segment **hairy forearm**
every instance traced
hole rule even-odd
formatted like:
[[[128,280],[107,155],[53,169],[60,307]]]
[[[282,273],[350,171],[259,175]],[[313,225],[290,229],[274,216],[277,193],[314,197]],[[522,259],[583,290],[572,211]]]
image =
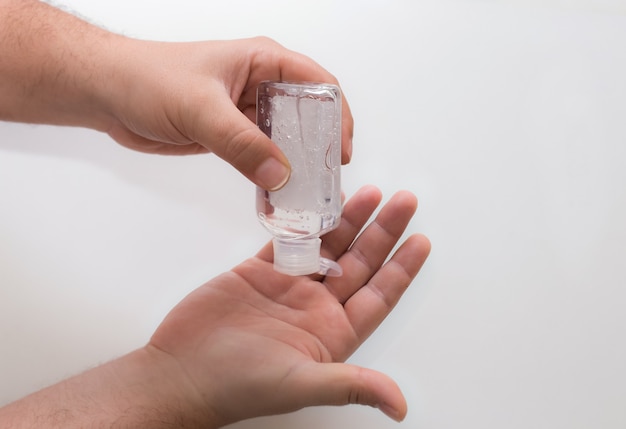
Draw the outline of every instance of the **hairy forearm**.
[[[148,348],[142,348],[130,354],[30,395],[0,409],[0,426],[15,429],[45,428],[50,429],[128,428],[141,429],[199,428],[210,429],[219,427],[215,417],[194,393],[193,389],[186,389],[184,376],[168,356],[162,356],[160,351]]]
[[[107,102],[115,78],[115,48],[124,38],[99,28],[37,0],[0,0],[0,119],[23,122],[84,126],[102,130],[106,129],[110,120]]]

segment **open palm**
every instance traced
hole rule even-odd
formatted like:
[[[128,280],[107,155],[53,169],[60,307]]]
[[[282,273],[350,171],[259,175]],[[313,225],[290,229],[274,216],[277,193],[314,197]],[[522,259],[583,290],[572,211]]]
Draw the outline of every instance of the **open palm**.
[[[151,339],[150,345],[174,357],[186,375],[186,382],[202,404],[215,413],[215,417],[224,424],[256,416],[288,412],[310,405],[361,403],[377,407],[398,421],[406,415],[406,403],[396,384],[384,374],[343,363],[376,328],[391,310],[416,275],[429,253],[430,243],[421,235],[410,236],[388,261],[388,256],[402,235],[417,206],[416,198],[408,192],[399,192],[383,207],[371,224],[362,229],[382,199],[380,191],[370,186],[362,189],[346,203],[340,227],[323,237],[322,251],[324,256],[338,261],[345,273],[340,277],[306,276],[292,277],[273,271],[271,243],[264,247],[257,255],[195,290],[170,313]]]

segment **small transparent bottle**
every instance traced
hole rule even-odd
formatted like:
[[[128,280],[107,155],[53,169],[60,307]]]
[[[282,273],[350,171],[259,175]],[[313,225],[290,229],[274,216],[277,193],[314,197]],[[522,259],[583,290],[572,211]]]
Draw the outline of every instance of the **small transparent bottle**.
[[[277,191],[270,192],[258,187],[256,202],[258,217],[265,228],[273,235],[274,263],[275,270],[290,275],[305,275],[316,273],[331,275],[341,275],[341,267],[336,263],[320,256],[321,236],[337,227],[341,217],[341,189],[340,184],[341,152],[341,93],[337,86],[329,84],[273,82],[266,81],[260,84],[257,91],[257,125],[283,152],[291,164],[291,175],[284,187]]]

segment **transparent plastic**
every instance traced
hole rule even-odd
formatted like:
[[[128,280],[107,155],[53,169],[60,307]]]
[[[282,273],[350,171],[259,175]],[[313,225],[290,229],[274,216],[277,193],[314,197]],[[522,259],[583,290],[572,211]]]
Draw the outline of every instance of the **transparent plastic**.
[[[291,275],[304,275],[318,273],[329,275],[341,275],[341,267],[336,263],[320,256],[320,236],[336,228],[341,216],[340,162],[341,158],[341,93],[337,86],[329,84],[272,82],[261,82],[257,92],[257,125],[283,152],[291,164],[291,175],[285,186],[278,191],[270,192],[258,187],[256,200],[258,217],[264,227],[273,235],[274,257],[274,267],[277,271]]]

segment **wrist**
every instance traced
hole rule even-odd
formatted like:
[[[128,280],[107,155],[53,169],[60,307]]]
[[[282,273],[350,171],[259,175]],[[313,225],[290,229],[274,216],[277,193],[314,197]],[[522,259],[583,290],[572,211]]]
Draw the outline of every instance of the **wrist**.
[[[173,358],[153,347],[147,346],[122,357],[51,386],[8,405],[0,408],[0,420],[15,429],[38,427],[71,429],[75,428],[130,427],[137,429],[167,429],[182,427],[193,429],[215,429],[221,425],[192,387],[187,385],[187,380]]]
[[[206,404],[201,393],[197,391],[185,372],[174,357],[152,346],[149,345],[110,363],[109,371],[114,386],[118,386],[109,398],[104,398],[111,406],[111,414],[119,417],[117,422],[129,427],[151,429],[178,427],[205,429],[213,429],[221,426],[215,414]]]

